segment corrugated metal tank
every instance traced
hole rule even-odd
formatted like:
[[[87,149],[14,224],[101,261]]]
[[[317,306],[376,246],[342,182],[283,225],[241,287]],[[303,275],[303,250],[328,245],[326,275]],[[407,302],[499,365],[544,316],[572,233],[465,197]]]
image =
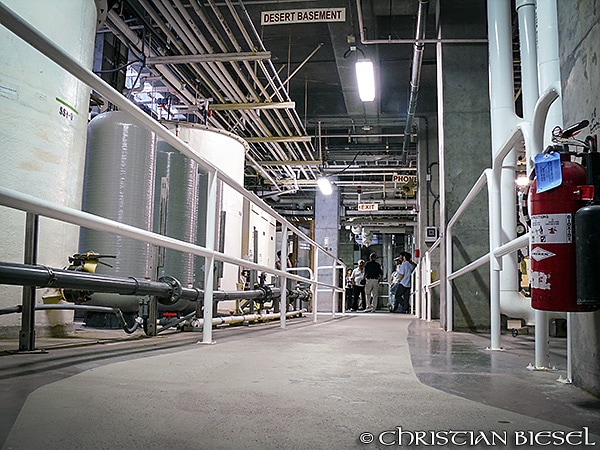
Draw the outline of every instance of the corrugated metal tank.
[[[163,201],[163,207],[166,211],[165,235],[191,243],[196,244],[198,232],[198,164],[175,149],[170,144],[159,140],[157,148],[155,201],[154,210],[154,232],[160,232],[161,212],[161,194],[166,197]],[[165,275],[177,278],[183,286],[193,285],[195,276],[194,267],[195,258],[193,254],[186,254],[166,248],[164,252],[164,259],[159,270],[159,276]],[[159,304],[159,310],[180,311],[189,306],[190,302],[181,300],[167,307]]]
[[[89,123],[82,210],[152,232],[156,149],[156,139],[155,134],[123,112],[116,111],[99,114]],[[93,251],[116,256],[116,258],[103,260],[114,267],[98,265],[97,273],[128,277],[151,277],[151,246],[136,240],[88,229],[82,229],[79,248],[81,252]],[[94,294],[91,303],[96,305],[119,306],[124,312],[137,312],[140,298],[133,296],[102,294]]]
[[[245,154],[247,147],[247,143],[237,136],[220,130],[216,130],[202,125],[178,123],[180,124],[166,124],[174,133],[177,128],[177,133],[196,153],[243,186]],[[216,237],[224,244],[223,251],[228,255],[241,258],[242,254],[242,238],[241,234],[243,217],[243,196],[228,186],[223,184],[219,189],[217,208],[217,222],[221,216],[221,212],[225,212],[225,229],[218,232],[223,234]],[[224,264],[219,289],[226,290],[236,290],[239,277],[238,267],[230,264]],[[203,285],[204,273],[203,258],[198,258],[202,261],[197,266],[197,284]],[[201,195],[205,188],[206,176],[201,173],[200,178],[201,187],[200,204],[200,209],[205,208],[205,196]],[[203,243],[204,223],[199,223],[199,242]],[[219,307],[224,310],[230,309],[226,302],[220,302]],[[199,210],[199,216],[204,215]]]
[[[76,208],[80,207],[84,165],[86,132],[89,103],[89,88],[77,80],[3,27],[0,27],[0,107],[2,118],[0,125],[1,155],[0,179],[3,186],[56,203]],[[82,64],[91,70],[96,26],[96,7],[93,0],[2,0],[2,2],[46,35]],[[38,262],[59,268],[68,264],[68,256],[77,252],[78,228],[54,221],[41,219],[40,224],[40,239]],[[24,213],[3,209],[0,214],[0,245],[3,261],[23,262]],[[0,306],[13,305],[21,299],[20,288],[0,286]],[[0,317],[1,326],[14,326],[20,323],[20,315],[9,315]],[[45,314],[37,314],[36,319],[39,325],[45,325]],[[72,321],[72,313],[65,313],[64,320]]]

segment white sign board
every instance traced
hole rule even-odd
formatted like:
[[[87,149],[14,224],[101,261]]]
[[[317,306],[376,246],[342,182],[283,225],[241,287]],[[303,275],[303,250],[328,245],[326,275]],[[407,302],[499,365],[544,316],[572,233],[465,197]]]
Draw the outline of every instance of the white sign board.
[[[261,12],[261,25],[274,25],[300,23],[327,22],[345,22],[346,18],[346,13],[345,8],[324,8],[322,9],[285,10],[275,11],[265,11]]]
[[[416,183],[417,181],[417,176],[415,175],[406,175],[394,174],[393,177],[393,181],[401,183],[406,184],[410,182]]]
[[[573,221],[572,214],[565,213],[561,214],[548,214],[534,215],[531,217],[530,244],[567,244],[573,242]]]
[[[362,204],[358,204],[358,211],[378,211],[378,204],[376,203],[360,203]]]

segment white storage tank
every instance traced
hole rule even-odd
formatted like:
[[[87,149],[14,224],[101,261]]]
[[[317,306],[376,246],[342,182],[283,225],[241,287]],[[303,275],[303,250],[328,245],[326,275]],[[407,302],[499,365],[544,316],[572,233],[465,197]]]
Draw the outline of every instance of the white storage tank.
[[[129,114],[118,110],[97,115],[89,125],[82,210],[148,231],[152,231],[156,149],[156,134],[133,119]],[[91,251],[103,254],[113,255],[117,258],[102,260],[114,266],[97,265],[96,273],[127,277],[151,278],[151,245],[136,240],[89,229],[82,229],[79,248],[81,253]],[[118,306],[125,312],[137,312],[140,297],[97,293],[92,296],[91,304],[106,306]]]
[[[48,201],[75,208],[80,208],[84,164],[86,132],[89,104],[89,88],[77,80],[5,28],[0,26],[0,108],[3,117],[0,123],[1,155],[0,178],[2,186],[35,196]],[[0,0],[8,7],[35,27],[86,67],[91,69],[96,28],[96,6],[93,0]],[[61,268],[68,264],[68,256],[77,252],[78,227],[63,224],[57,221],[41,219],[38,263]],[[25,213],[2,208],[0,212],[0,245],[3,261],[23,262],[24,230]],[[11,306],[21,301],[21,288],[0,286],[0,307]],[[0,326],[18,330],[21,319],[20,315],[0,315]],[[54,313],[53,317],[60,320],[49,325],[72,325],[72,312]],[[48,325],[45,313],[37,313],[36,318],[37,325]],[[45,295],[42,290],[37,297]]]

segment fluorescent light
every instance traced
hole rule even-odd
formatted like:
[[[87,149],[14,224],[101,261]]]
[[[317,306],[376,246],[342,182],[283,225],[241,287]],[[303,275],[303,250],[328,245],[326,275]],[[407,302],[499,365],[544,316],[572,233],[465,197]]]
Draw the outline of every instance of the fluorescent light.
[[[319,177],[317,180],[317,184],[322,194],[327,196],[332,194],[333,191],[332,186],[328,178],[324,177]]]
[[[374,74],[373,63],[369,60],[358,60],[356,63],[356,73],[360,99],[364,102],[373,101],[375,97],[375,89]]]

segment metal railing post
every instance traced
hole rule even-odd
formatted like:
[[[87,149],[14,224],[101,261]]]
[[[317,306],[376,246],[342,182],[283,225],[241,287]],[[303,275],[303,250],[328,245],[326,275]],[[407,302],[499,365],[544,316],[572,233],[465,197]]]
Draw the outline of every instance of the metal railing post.
[[[35,351],[35,316],[36,286],[23,286],[22,297],[23,305],[21,321],[21,328],[19,336],[19,351]],[[39,216],[28,212],[26,215],[25,238],[24,257],[24,264],[33,265],[37,264],[38,233],[39,231]]]

